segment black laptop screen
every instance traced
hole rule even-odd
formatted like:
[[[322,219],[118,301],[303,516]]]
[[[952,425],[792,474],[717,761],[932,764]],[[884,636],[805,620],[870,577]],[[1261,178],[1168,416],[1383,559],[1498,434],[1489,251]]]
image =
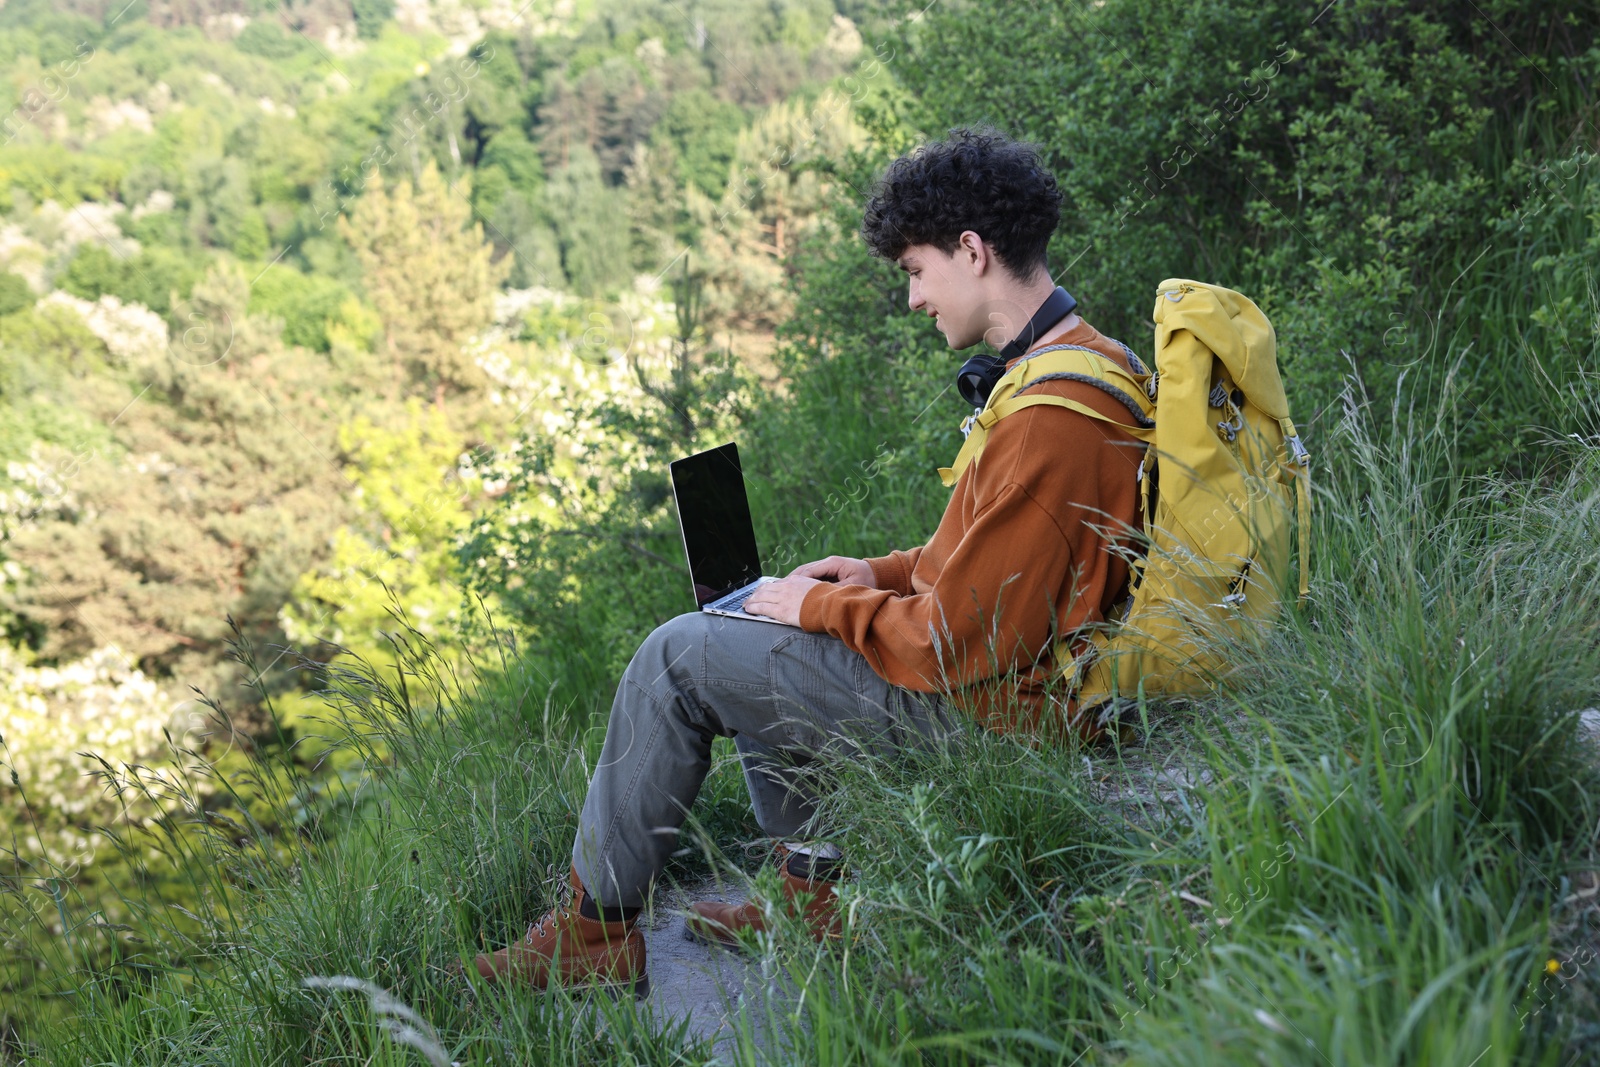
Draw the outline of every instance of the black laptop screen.
[[[705,604],[761,577],[760,560],[736,445],[731,443],[671,463],[671,476],[697,604]]]

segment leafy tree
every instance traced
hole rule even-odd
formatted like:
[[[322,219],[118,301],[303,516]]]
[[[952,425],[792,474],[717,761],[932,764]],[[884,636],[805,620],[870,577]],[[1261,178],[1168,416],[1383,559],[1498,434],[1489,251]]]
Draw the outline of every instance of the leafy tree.
[[[267,215],[270,229],[277,235],[303,204],[310,190],[322,182],[328,172],[330,146],[325,139],[317,136],[307,123],[280,113],[244,121],[231,135],[230,153],[248,158],[251,185],[261,208]]]
[[[286,32],[282,25],[272,18],[258,18],[250,21],[233,41],[238,51],[272,60],[285,60],[298,55],[307,45],[299,35]]]
[[[566,278],[562,268],[560,246],[543,197],[531,198],[519,192],[511,192],[500,201],[489,222],[489,229],[498,249],[502,247],[511,254],[512,269],[508,276],[509,283],[518,288],[537,286],[555,289],[565,286]]]
[[[396,627],[389,613],[397,605],[407,613],[407,622],[449,650],[459,637],[461,597],[459,566],[452,545],[470,516],[469,504],[481,493],[481,480],[458,464],[466,444],[437,407],[425,411],[414,397],[399,419],[390,414],[382,425],[362,415],[339,431],[340,449],[350,459],[345,471],[352,486],[352,519],[334,534],[327,562],[302,574],[283,616],[290,638],[304,645],[327,640],[376,662],[385,658],[386,646],[380,632]]]
[[[747,122],[744,113],[739,107],[717,99],[701,87],[674,95],[652,135],[656,143],[666,142],[671,144],[677,158],[677,175],[682,186],[692,187],[713,200],[720,198],[726,188],[738,145],[738,135]]]
[[[111,429],[77,403],[77,382],[90,373],[106,371],[111,362],[107,348],[74,311],[59,304],[43,303],[0,317],[0,462],[29,464],[36,446],[53,445],[65,450],[69,466],[111,443]],[[0,524],[9,525],[10,516],[2,516]]]
[[[351,7],[360,38],[371,40],[379,36],[385,23],[393,17],[394,0],[352,0]]]
[[[328,537],[344,516],[341,475],[336,465],[335,410],[325,397],[330,371],[322,359],[288,360],[274,338],[246,315],[248,281],[238,269],[216,268],[195,290],[194,304],[204,319],[174,345],[182,359],[159,357],[135,369],[131,387],[104,377],[87,377],[78,386],[76,404],[114,428],[113,445],[83,454],[46,449],[40,466],[44,475],[29,488],[27,511],[10,532],[6,552],[27,574],[22,587],[7,599],[10,610],[45,627],[40,655],[68,659],[116,643],[146,672],[211,686],[229,675],[223,656],[229,615],[255,637],[282,641],[277,616],[300,572],[323,554]]]
[[[729,180],[721,199],[714,202],[692,189],[689,193],[689,210],[699,229],[699,244],[707,265],[708,322],[718,325],[736,324],[747,328],[770,329],[787,318],[793,303],[786,282],[787,259],[820,222],[836,193],[823,165],[865,144],[864,134],[851,115],[848,98],[830,91],[812,102],[796,100],[774,106],[740,135]]]
[[[595,295],[621,284],[631,273],[627,219],[622,194],[608,187],[602,180],[599,162],[593,152],[580,145],[572,150],[570,163],[552,175],[547,194],[560,245],[563,270],[573,289],[583,295]]]
[[[118,222],[126,235],[140,242],[142,249],[141,255],[156,258],[175,257],[189,267],[190,275],[187,283],[192,285],[202,271],[205,254],[192,230],[184,213],[179,211],[170,210],[150,213],[134,220],[130,214],[119,215]],[[123,195],[135,200],[139,197],[124,182]],[[154,179],[158,182],[162,179],[157,174]],[[141,262],[140,268],[143,272],[146,268]]]
[[[17,204],[15,190],[21,190],[33,204],[49,199],[70,205],[86,200],[113,201],[127,167],[126,161],[72,152],[59,143],[25,144],[20,140],[0,146],[0,210],[11,211]]]
[[[185,299],[200,274],[194,258],[172,249],[159,247],[148,248],[131,258],[120,258],[102,245],[87,243],[80,245],[58,282],[63,290],[85,299],[93,300],[105,294],[111,294],[126,302],[140,303],[163,315],[171,311],[174,302]]]
[[[490,217],[505,194],[516,191],[529,199],[536,196],[545,184],[544,167],[537,149],[519,128],[509,127],[500,131],[488,143],[479,161],[474,181],[474,206],[481,217]]]
[[[240,219],[236,230],[228,246],[233,253],[241,259],[247,261],[260,261],[265,259],[270,247],[270,236],[265,219],[259,210],[248,210]]]
[[[13,272],[3,270],[0,274],[0,316],[8,315],[15,311],[31,306],[36,300],[31,288],[23,277]]]
[[[106,345],[84,323],[76,313],[60,305],[47,303],[19,311],[0,319],[0,393],[19,400],[31,390],[61,381],[67,377],[81,378],[106,369],[110,362]]]
[[[202,243],[231,250],[243,259],[260,259],[266,254],[268,237],[252,191],[245,162],[235,157],[197,161],[192,167],[190,216],[192,229]]]
[[[458,80],[441,84],[440,89],[465,94],[461,102],[462,154],[468,161],[481,165],[486,147],[501,133],[519,129],[528,117],[523,105],[527,84],[526,74],[517,60],[518,38],[505,31],[492,31],[470,50],[455,70]]]
[[[441,399],[446,391],[471,389],[483,385],[483,373],[463,351],[463,344],[491,322],[493,293],[512,265],[504,259],[493,260],[493,247],[484,240],[482,224],[469,224],[470,209],[465,198],[448,187],[430,160],[415,187],[404,181],[389,186],[376,174],[349,216],[339,219],[339,232],[351,245],[362,265],[367,296],[384,324],[387,349],[413,384],[431,389]]]
[[[280,264],[264,271],[251,287],[248,309],[250,314],[280,317],[284,324],[282,338],[286,344],[303,346],[321,352],[329,351],[329,329],[341,319],[343,305],[352,298],[349,290],[337,281],[318,275],[307,275]]]

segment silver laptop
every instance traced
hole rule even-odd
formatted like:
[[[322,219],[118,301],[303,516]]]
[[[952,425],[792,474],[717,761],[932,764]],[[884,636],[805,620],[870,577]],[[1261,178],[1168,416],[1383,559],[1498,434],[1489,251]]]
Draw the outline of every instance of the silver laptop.
[[[763,575],[736,444],[730,443],[670,463],[673,490],[696,603],[703,612],[772,623],[778,620],[742,611],[742,604],[758,586],[777,579]]]

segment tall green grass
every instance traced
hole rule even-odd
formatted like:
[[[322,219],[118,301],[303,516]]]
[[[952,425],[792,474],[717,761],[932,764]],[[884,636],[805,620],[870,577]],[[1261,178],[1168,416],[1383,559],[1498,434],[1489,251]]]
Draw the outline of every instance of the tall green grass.
[[[736,1043],[717,1050],[625,1001],[477,986],[447,972],[449,963],[516,935],[558,891],[598,736],[599,719],[573,726],[540,671],[502,635],[457,674],[415,633],[396,626],[393,662],[328,670],[324,741],[355,757],[338,804],[314,803],[288,761],[264,745],[245,774],[224,779],[191,752],[179,818],[119,844],[131,854],[159,845],[192,882],[198,904],[179,909],[129,886],[130,929],[116,932],[116,958],[80,957],[50,927],[93,928],[46,870],[15,871],[2,890],[13,937],[31,938],[71,1016],[41,1022],[7,1054],[37,1064],[471,1063],[1005,1063],[1563,1064],[1592,1061],[1583,1020],[1595,1001],[1594,929],[1581,891],[1594,883],[1598,748],[1581,733],[1577,713],[1600,702],[1600,450],[1568,439],[1540,480],[1463,479],[1454,467],[1450,410],[1375,409],[1352,393],[1336,435],[1323,441],[1312,602],[1277,627],[1214,699],[1197,706],[1142,708],[1140,736],[1128,745],[1048,747],[966,731],[928,752],[833,763],[826,814],[852,862],[844,943],[816,948],[786,927],[755,945],[792,991]],[[755,829],[731,749],[719,742],[717,762],[669,879],[740,869]],[[141,788],[130,770],[106,768],[121,788]]]

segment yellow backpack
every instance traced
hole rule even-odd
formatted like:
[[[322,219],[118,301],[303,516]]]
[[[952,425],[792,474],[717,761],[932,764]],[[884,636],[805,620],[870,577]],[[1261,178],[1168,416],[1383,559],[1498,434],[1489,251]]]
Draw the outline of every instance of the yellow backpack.
[[[1155,371],[1149,374],[1131,357],[1132,375],[1090,348],[1051,345],[1024,356],[1000,381],[985,406],[962,425],[967,438],[951,467],[939,470],[945,485],[953,485],[968,465],[977,461],[996,422],[1034,404],[1062,407],[1116,425],[1148,446],[1139,471],[1144,521],[1144,555],[1132,563],[1129,597],[1091,635],[1086,649],[1081,634],[1061,634],[1055,649],[1056,663],[1084,711],[1099,707],[1102,726],[1120,705],[1117,697],[1201,695],[1227,669],[1226,642],[1244,634],[1247,622],[1271,620],[1281,608],[1280,591],[1290,563],[1291,526],[1298,525],[1299,594],[1307,595],[1310,524],[1309,457],[1292,423],[1277,363],[1274,329],[1254,302],[1231,290],[1179,278],[1162,281],[1155,304]],[[1118,421],[1074,400],[1026,391],[1043,380],[1082,380],[1111,394],[1129,408],[1129,422]]]

